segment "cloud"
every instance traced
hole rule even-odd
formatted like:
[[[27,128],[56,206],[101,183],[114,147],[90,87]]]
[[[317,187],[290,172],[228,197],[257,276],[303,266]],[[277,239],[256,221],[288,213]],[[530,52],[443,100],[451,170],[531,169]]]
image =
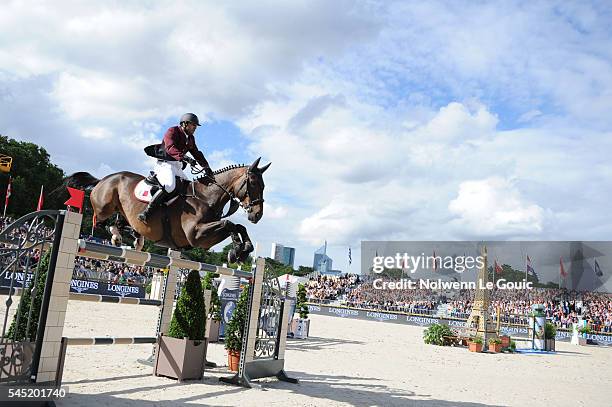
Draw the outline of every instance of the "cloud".
[[[467,181],[460,183],[457,197],[449,203],[448,207],[451,214],[456,215],[457,219],[450,222],[464,236],[480,236],[480,238],[502,236],[526,236],[539,234],[543,229],[544,209],[535,204],[525,202],[517,188],[508,180],[498,177],[492,177],[483,180]]]

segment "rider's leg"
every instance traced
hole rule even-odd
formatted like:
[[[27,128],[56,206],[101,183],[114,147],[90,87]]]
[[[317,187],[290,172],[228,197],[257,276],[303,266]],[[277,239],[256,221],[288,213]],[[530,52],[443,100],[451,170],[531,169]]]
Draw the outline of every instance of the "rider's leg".
[[[174,175],[173,166],[167,162],[159,162],[156,169],[157,178],[164,187],[155,193],[151,200],[144,211],[138,215],[138,219],[143,222],[146,222],[154,209],[162,205],[166,199],[174,190],[176,186],[176,183]]]

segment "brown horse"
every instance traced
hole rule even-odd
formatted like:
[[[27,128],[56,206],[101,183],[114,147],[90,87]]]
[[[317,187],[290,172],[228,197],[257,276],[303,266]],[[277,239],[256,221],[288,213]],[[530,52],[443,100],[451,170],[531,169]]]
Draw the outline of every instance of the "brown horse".
[[[147,205],[134,197],[134,188],[145,177],[131,172],[120,172],[109,175],[100,180],[85,172],[78,172],[66,178],[66,185],[79,188],[91,189],[90,199],[98,225],[117,213],[121,214],[127,221],[138,237],[135,246],[140,249],[143,243],[142,236],[160,245],[173,248],[183,248],[198,247],[207,249],[231,236],[235,247],[228,255],[228,262],[244,261],[253,250],[253,246],[244,226],[222,218],[223,207],[231,200],[237,200],[246,211],[250,222],[257,223],[263,216],[263,198],[264,184],[262,175],[271,163],[259,168],[260,157],[251,166],[230,166],[214,172],[215,182],[211,183],[207,177],[201,177],[189,182],[184,193],[156,210],[145,224],[136,217]]]

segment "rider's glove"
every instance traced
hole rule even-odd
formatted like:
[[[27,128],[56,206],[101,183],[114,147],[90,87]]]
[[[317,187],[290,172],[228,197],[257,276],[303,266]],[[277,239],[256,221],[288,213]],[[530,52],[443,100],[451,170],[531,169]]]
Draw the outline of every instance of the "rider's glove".
[[[183,161],[186,162],[192,166],[195,166],[196,164],[196,160],[189,157],[185,157],[184,156]]]

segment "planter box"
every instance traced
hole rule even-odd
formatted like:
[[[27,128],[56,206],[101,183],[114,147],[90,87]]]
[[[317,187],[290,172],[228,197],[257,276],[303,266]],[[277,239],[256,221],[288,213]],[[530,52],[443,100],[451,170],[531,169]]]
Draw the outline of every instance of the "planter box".
[[[504,336],[500,336],[500,340],[502,341],[502,348],[506,348],[510,347],[511,340],[510,336],[506,335],[502,335]]]
[[[468,348],[470,352],[482,352],[483,346],[484,345],[480,343],[468,342]]]
[[[555,351],[555,339],[546,339],[545,342],[545,350],[548,351]]]
[[[502,350],[504,348],[502,343],[498,344],[495,344],[489,343],[488,350],[493,353],[500,353]]]
[[[309,335],[309,330],[310,320],[308,319],[295,319],[293,324],[295,328],[293,332],[294,334],[294,338],[302,339],[306,339]]]
[[[234,372],[238,372],[239,368],[240,356],[240,352],[238,351],[228,351],[228,367],[230,371]]]
[[[207,319],[206,326],[206,336],[208,340],[209,343],[216,342],[218,342],[219,338],[220,325],[220,321],[216,321],[211,319]]]
[[[156,361],[154,374],[157,376],[164,376],[177,379],[180,381],[192,379],[201,379],[203,375],[207,344],[206,340],[200,341],[196,341],[185,339],[178,339],[160,335],[156,347]]]

